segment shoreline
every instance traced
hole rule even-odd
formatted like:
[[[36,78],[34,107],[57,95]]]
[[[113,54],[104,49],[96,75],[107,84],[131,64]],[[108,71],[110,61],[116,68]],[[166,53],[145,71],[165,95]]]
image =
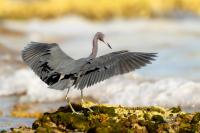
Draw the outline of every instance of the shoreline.
[[[56,111],[52,113],[47,112],[33,123],[32,128],[26,126],[15,128],[11,128],[12,132],[26,131],[33,132],[37,131],[38,132],[45,132],[49,131],[58,132],[65,132],[67,131],[72,132],[76,131],[81,132],[86,132],[91,131],[100,133],[103,132],[132,131],[139,131],[145,133],[149,132],[170,131],[178,132],[189,131],[200,131],[200,123],[199,125],[200,117],[200,112],[192,113],[188,113],[181,111],[181,107],[165,108],[157,106],[145,107],[128,107],[130,108],[119,106],[115,106],[107,104],[98,105],[90,102],[84,105],[74,104],[73,103],[73,107],[82,114],[73,114],[68,106],[61,107]],[[87,105],[95,112],[91,112],[86,108],[82,107]]]
[[[146,0],[128,0],[124,1],[120,0],[116,0],[114,5],[111,1],[104,0],[98,1],[98,4],[92,0],[83,0],[82,2],[75,0],[62,0],[58,1],[54,0],[42,1],[43,0],[31,1],[12,1],[12,2],[5,0],[1,0],[0,5],[0,17],[3,19],[16,19],[20,20],[34,18],[49,19],[58,17],[70,14],[74,14],[79,15],[91,20],[108,20],[119,17],[124,18],[136,18],[140,17],[144,18],[167,17],[172,16],[173,18],[175,12],[179,17],[186,13],[190,16],[196,16],[200,15],[199,10],[198,4],[199,4],[197,0],[189,0],[191,1],[183,0],[172,0],[163,2],[162,0],[156,0],[152,1]]]

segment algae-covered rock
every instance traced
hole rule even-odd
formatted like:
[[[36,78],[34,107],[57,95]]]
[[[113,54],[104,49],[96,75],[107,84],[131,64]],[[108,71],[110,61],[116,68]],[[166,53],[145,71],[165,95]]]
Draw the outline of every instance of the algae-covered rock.
[[[33,108],[34,104],[30,104],[25,103],[21,104],[16,104],[11,111],[11,116],[14,117],[18,117],[23,118],[21,117],[26,118],[38,118],[42,116],[42,113],[37,111],[32,111],[31,109]]]
[[[7,133],[7,131],[5,130],[0,130],[0,133]]]
[[[173,113],[177,113],[181,111],[181,110],[180,106],[176,107],[173,107],[169,110]]]
[[[100,133],[120,133],[122,132],[127,133],[131,132],[136,133],[154,133],[159,132],[157,133],[164,132],[192,132],[190,133],[200,132],[200,113],[187,113],[175,108],[167,109],[159,107],[153,106],[155,107],[138,107],[134,108],[117,106],[105,105],[91,104],[90,107],[94,112],[90,112],[87,108],[83,108],[83,106],[76,104],[72,104],[76,111],[80,112],[80,114],[73,114],[68,106],[66,107],[60,107],[56,112],[52,113],[44,113],[42,117],[35,121],[32,126],[32,130],[39,133],[48,132],[77,132]],[[16,130],[20,132],[20,129]]]
[[[200,119],[200,112],[199,112],[195,114],[192,119],[191,123],[194,124],[195,124],[199,123]]]
[[[4,115],[3,114],[2,110],[1,112],[0,110],[0,116]]]
[[[11,132],[14,133],[34,133],[36,131],[29,127],[20,127],[18,128],[11,128]]]

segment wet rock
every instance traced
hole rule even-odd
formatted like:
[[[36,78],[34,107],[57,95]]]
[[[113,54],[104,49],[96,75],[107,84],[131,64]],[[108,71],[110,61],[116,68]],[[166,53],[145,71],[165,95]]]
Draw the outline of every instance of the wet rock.
[[[0,130],[0,133],[7,133],[7,131],[5,130]]]
[[[165,122],[164,118],[160,115],[155,115],[150,119],[153,121],[155,121],[155,123],[160,123],[158,124],[162,123],[166,123]]]
[[[196,124],[199,123],[200,119],[200,113],[199,112],[195,114],[191,122],[192,124]]]
[[[25,104],[16,104],[11,111],[11,115],[12,117],[16,117],[31,118],[38,118],[42,116],[42,113],[37,111],[32,111],[31,109],[33,108],[34,104],[27,104],[23,103]]]
[[[181,110],[177,111],[172,111],[172,110],[154,106],[155,107],[141,107],[131,108],[118,106],[106,105],[91,104],[90,107],[94,112],[90,112],[87,108],[83,108],[82,106],[77,104],[73,104],[73,108],[81,114],[73,114],[69,107],[60,107],[56,112],[50,113],[44,113],[42,117],[35,121],[32,126],[32,130],[40,133],[41,132],[78,132],[99,133],[103,133],[126,132],[146,133],[167,132],[200,132],[200,126],[199,119],[200,113],[190,113],[182,112]],[[23,131],[23,129],[19,129],[19,130]]]
[[[0,110],[0,116],[4,115],[3,114],[2,110],[1,112]]]
[[[17,128],[11,128],[11,132],[14,133],[34,133],[35,132],[32,128],[28,127],[21,127]]]
[[[181,110],[180,106],[176,107],[173,107],[169,110],[173,113],[177,113],[181,111]]]

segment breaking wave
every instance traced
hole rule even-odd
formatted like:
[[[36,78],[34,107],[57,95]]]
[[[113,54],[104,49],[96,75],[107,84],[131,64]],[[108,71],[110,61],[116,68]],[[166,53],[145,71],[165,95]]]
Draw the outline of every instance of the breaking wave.
[[[114,77],[98,84],[92,87],[84,89],[85,96],[90,96],[96,99],[100,102],[125,105],[132,106],[145,106],[154,105],[171,106],[175,106],[179,105],[187,107],[195,107],[200,105],[200,83],[188,80],[180,79],[176,78],[148,79],[134,73],[130,73],[128,74]],[[55,101],[63,99],[65,95],[64,91],[50,89],[29,69],[21,69],[10,75],[1,75],[0,78],[1,85],[0,90],[0,96],[3,96],[17,94],[23,94],[20,98],[20,102],[34,102]],[[70,94],[69,94],[71,98],[75,98],[80,96],[80,92],[76,89],[72,88]]]

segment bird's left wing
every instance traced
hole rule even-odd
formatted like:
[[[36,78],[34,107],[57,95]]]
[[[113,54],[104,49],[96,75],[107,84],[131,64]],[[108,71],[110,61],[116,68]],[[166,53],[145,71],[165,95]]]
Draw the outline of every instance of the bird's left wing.
[[[79,89],[83,89],[84,87],[88,87],[96,83],[104,80],[116,75],[127,73],[134,70],[146,65],[146,64],[150,64],[152,60],[156,57],[156,53],[150,53],[134,52],[122,51],[119,51],[101,56],[90,61],[85,65],[82,71],[82,73],[80,77],[75,84],[75,88],[76,87]]]

